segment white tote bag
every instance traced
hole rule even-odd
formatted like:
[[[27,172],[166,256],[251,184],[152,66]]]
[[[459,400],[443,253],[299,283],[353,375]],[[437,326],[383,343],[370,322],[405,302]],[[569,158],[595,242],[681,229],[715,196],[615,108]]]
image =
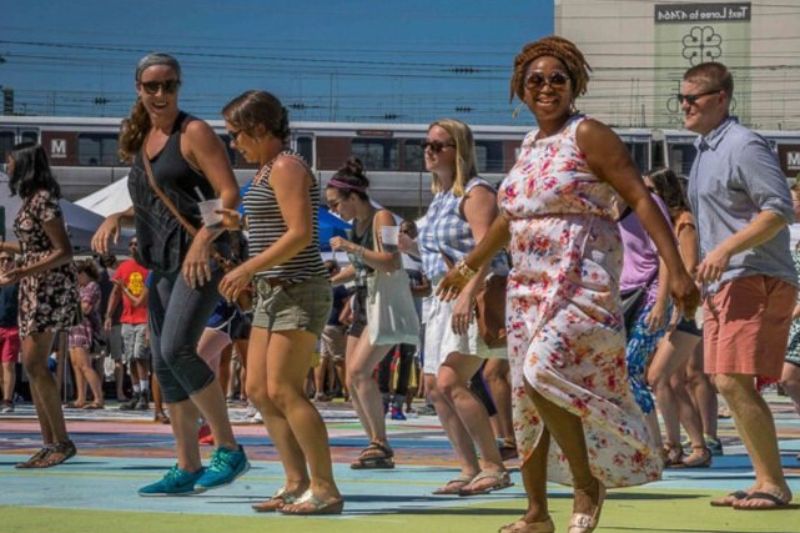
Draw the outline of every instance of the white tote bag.
[[[389,273],[377,271],[368,278],[367,317],[369,339],[372,345],[388,345],[403,344],[418,345],[420,341],[420,324],[411,293],[409,276],[402,268]]]

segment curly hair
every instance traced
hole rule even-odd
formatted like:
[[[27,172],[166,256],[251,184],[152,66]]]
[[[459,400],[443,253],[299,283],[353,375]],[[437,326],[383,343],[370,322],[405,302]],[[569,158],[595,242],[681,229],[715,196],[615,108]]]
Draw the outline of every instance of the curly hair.
[[[528,66],[534,59],[544,56],[552,56],[560,60],[566,67],[572,83],[573,97],[581,96],[586,92],[591,70],[582,53],[573,42],[561,37],[553,35],[525,45],[519,54],[514,58],[513,72],[510,84],[510,101],[516,96],[523,101],[525,77]]]

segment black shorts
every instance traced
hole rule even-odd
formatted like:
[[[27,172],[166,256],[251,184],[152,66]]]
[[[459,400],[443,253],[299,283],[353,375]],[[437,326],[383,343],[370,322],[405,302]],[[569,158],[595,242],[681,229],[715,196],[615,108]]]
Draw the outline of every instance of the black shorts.
[[[229,335],[232,340],[247,340],[250,335],[252,316],[251,312],[244,314],[237,310],[231,320],[228,326]]]
[[[702,330],[698,328],[694,319],[688,319],[684,317],[676,326],[676,330],[692,335],[702,337]]]
[[[367,287],[357,287],[352,300],[352,307],[353,321],[348,329],[347,336],[360,337],[367,325]]]

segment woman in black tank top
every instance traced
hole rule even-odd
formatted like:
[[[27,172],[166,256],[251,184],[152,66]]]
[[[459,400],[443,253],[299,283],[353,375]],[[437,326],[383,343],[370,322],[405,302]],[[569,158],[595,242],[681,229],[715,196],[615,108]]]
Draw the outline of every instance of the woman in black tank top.
[[[342,512],[344,503],[334,479],[325,423],[304,392],[305,378],[311,365],[313,352],[330,313],[333,295],[320,255],[317,231],[319,184],[302,158],[285,147],[289,136],[288,113],[277,98],[263,91],[248,91],[229,102],[222,111],[232,140],[231,147],[237,149],[247,161],[260,166],[244,199],[248,219],[250,258],[226,275],[219,286],[227,300],[235,300],[239,292],[255,281],[257,296],[247,357],[247,396],[260,412],[277,449],[286,474],[286,481],[274,496],[252,507],[258,512],[279,512],[292,515],[337,514]]]
[[[221,140],[205,122],[192,118],[179,110],[177,94],[180,86],[180,66],[174,58],[165,54],[150,54],[140,60],[136,72],[137,100],[130,117],[123,122],[120,137],[120,155],[133,163],[129,176],[129,186],[133,207],[110,216],[99,228],[92,241],[94,250],[106,254],[110,239],[117,239],[122,225],[135,225],[138,241],[137,261],[153,271],[148,304],[151,349],[157,378],[168,406],[177,448],[177,464],[159,481],[138,489],[141,496],[190,494],[228,484],[248,470],[249,464],[242,448],[235,440],[228,417],[225,398],[214,374],[196,352],[199,337],[219,298],[217,286],[223,272],[210,260],[212,247],[225,230],[202,227],[198,205],[199,200],[220,197],[225,208],[235,208],[239,201],[238,188]],[[198,446],[196,420],[200,414],[209,422],[217,446],[208,469],[202,467]],[[181,215],[199,230],[193,239],[150,185],[144,158],[148,158],[155,182]],[[233,227],[239,223],[226,216],[224,226]]]

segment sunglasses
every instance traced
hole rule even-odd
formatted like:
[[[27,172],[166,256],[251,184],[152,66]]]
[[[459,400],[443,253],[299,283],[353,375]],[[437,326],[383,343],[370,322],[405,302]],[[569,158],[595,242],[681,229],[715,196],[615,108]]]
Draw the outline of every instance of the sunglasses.
[[[694,105],[701,97],[722,92],[718,89],[716,90],[708,91],[701,93],[692,95],[690,94],[684,94],[678,93],[676,96],[680,104],[687,103],[690,105]]]
[[[555,71],[546,76],[541,72],[533,72],[526,78],[524,84],[526,88],[532,91],[539,91],[547,84],[554,88],[563,88],[571,79],[566,73],[559,71]]]
[[[238,137],[242,132],[242,130],[228,130],[228,133],[230,137],[233,142],[238,142]]]
[[[456,145],[452,143],[443,143],[439,141],[430,141],[426,140],[421,143],[423,150],[430,149],[434,153],[438,153],[442,152],[445,148],[450,147],[455,147]]]
[[[141,82],[141,85],[147,94],[153,95],[157,94],[160,88],[165,94],[173,94],[177,91],[181,84],[180,80],[174,79],[170,80],[167,80],[163,82],[153,81],[145,82]]]

